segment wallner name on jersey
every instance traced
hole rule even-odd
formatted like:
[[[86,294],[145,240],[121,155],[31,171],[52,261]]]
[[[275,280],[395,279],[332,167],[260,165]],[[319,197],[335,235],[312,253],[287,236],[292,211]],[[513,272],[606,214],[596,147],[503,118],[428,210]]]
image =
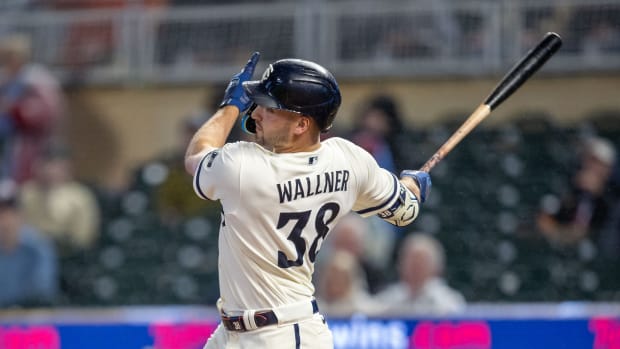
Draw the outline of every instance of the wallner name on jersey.
[[[353,143],[338,137],[333,137],[321,142],[319,149],[311,152],[289,153],[274,153],[252,142],[229,143],[205,155],[194,174],[194,190],[203,199],[219,200],[222,207],[222,221],[219,234],[219,281],[224,309],[252,309],[271,308],[306,300],[313,296],[312,274],[316,258],[323,241],[339,219],[351,210],[363,216],[381,215],[393,219],[412,216],[407,212],[402,212],[398,207],[412,202],[401,190],[402,186],[395,175],[379,167],[373,157]]]
[[[296,179],[277,184],[277,188],[280,200],[280,204],[286,202],[325,193],[329,193],[341,191],[346,191],[349,178],[349,170],[335,170],[337,171],[332,171]]]

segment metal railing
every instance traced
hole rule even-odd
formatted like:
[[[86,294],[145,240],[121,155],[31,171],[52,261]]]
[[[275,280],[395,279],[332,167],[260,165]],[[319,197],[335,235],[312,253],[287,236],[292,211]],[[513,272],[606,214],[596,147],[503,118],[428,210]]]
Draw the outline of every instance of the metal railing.
[[[564,37],[564,47],[544,69],[543,73],[570,73],[620,70],[620,0],[530,0],[514,1],[462,0],[458,1],[420,0],[415,1],[331,1],[279,2],[190,7],[145,8],[138,6],[106,10],[52,11],[0,14],[0,34],[17,31],[31,34],[34,59],[51,67],[64,81],[94,84],[196,83],[225,81],[242,65],[253,50],[262,52],[261,65],[282,57],[298,57],[319,61],[341,78],[425,77],[467,76],[497,74],[503,72],[548,31],[555,31]]]

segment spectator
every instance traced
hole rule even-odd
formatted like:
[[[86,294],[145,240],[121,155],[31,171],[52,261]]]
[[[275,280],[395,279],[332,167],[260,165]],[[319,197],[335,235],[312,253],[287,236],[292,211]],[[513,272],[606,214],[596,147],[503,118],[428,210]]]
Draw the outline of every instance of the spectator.
[[[0,39],[0,68],[4,73],[0,80],[0,139],[2,150],[2,161],[0,165],[0,176],[13,178],[20,184],[32,177],[33,162],[45,148],[59,133],[60,124],[64,109],[64,101],[62,92],[58,82],[43,66],[30,62],[31,47],[29,37],[15,34]]]
[[[377,313],[380,309],[379,304],[376,304],[366,290],[364,276],[356,257],[350,253],[344,250],[335,250],[322,267],[322,271],[319,275],[317,285],[317,300],[321,309],[324,311],[327,316],[342,317],[347,317],[359,313],[370,315]]]
[[[444,43],[457,41],[459,29],[447,0],[415,0],[411,2],[417,8],[414,13],[403,12],[391,19],[389,24],[382,26],[387,28],[378,42],[376,49],[376,55],[386,61],[403,59],[420,58],[433,58],[450,57],[453,45],[448,45]],[[417,23],[413,27],[411,23]],[[380,31],[380,27],[374,30]]]
[[[204,201],[191,194],[194,192],[191,185],[191,178],[188,178],[184,168],[184,152],[192,136],[206,120],[205,114],[201,113],[192,114],[182,122],[180,140],[178,146],[172,153],[162,156],[154,162],[162,164],[167,168],[167,174],[165,178],[155,189],[153,193],[154,204],[160,218],[165,225],[173,226],[181,222],[188,217],[200,215],[205,213],[205,206]],[[210,205],[206,205],[211,209],[215,209]]]
[[[443,248],[437,240],[428,235],[422,234],[415,234],[406,237],[400,249],[398,264],[399,272],[399,280],[378,294],[375,299],[386,306],[388,314],[399,314],[433,316],[443,316],[458,313],[465,309],[465,299],[459,292],[449,287],[442,277],[445,260]]]
[[[185,117],[180,123],[178,130],[177,144],[170,150],[158,155],[140,167],[137,171],[134,186],[149,192],[155,210],[164,225],[174,227],[189,217],[203,215],[210,212],[219,214],[220,210],[218,205],[214,204],[205,205],[204,201],[193,194],[192,181],[187,176],[184,165],[185,151],[191,138],[198,129],[217,108],[222,97],[221,93],[214,93],[205,99],[202,106]],[[213,89],[219,91],[226,88],[216,84]]]
[[[2,280],[2,287],[0,287],[0,307],[6,307],[16,305],[32,305],[49,304],[55,301],[58,289],[57,270],[57,263],[55,250],[52,244],[34,228],[24,223],[21,216],[18,200],[17,185],[12,181],[4,178],[0,183],[0,280]]]
[[[21,198],[24,216],[26,220],[54,240],[59,253],[63,258],[92,248],[98,240],[101,214],[96,196],[90,188],[73,177],[72,163],[67,150],[61,147],[51,147],[38,159],[34,178],[24,183],[21,192]]]
[[[620,30],[618,29],[618,25],[614,24],[612,20],[603,18],[592,23],[592,26],[583,38],[582,46],[584,53],[588,60],[596,59],[600,59],[603,54],[615,53],[620,52]]]
[[[541,209],[537,218],[537,226],[544,236],[553,244],[565,245],[574,245],[587,237],[596,239],[599,231],[609,215],[611,200],[608,184],[616,159],[616,151],[612,143],[604,138],[592,137],[583,142],[583,150],[580,155],[580,164],[572,179],[571,185],[567,193],[561,194],[560,199],[553,195],[546,196],[541,202]]]
[[[402,169],[414,166],[415,162],[403,154],[404,150],[413,148],[410,140],[415,138],[410,136],[406,130],[401,118],[396,101],[392,97],[385,95],[374,96],[358,115],[355,120],[355,126],[351,134],[346,137],[370,153],[380,166],[393,172],[397,172]],[[388,267],[392,261],[391,256],[395,243],[404,232],[402,228],[394,226],[377,217],[373,217],[369,219],[371,226],[370,233],[372,241],[376,241],[374,252],[370,257],[374,259],[378,267],[383,268]]]
[[[335,251],[347,251],[357,259],[362,275],[362,285],[369,293],[373,294],[383,287],[385,282],[384,273],[381,267],[377,265],[376,261],[379,257],[373,257],[374,254],[383,252],[386,248],[377,248],[377,244],[383,243],[374,239],[370,232],[371,227],[366,220],[354,213],[350,213],[341,220],[332,230],[330,234],[329,245]],[[366,243],[371,238],[372,244]]]
[[[70,84],[74,85],[83,83],[83,79],[93,67],[104,65],[112,67],[117,63],[117,50],[120,50],[119,35],[115,30],[114,22],[106,19],[92,19],[84,21],[71,21],[67,23],[64,36],[64,46],[60,48],[60,56],[56,58],[71,69],[71,75],[67,79]],[[129,8],[133,6],[137,10],[156,8],[164,8],[168,5],[166,0],[142,0],[138,1],[130,0],[46,0],[46,5],[53,10],[67,11],[78,10],[107,10]]]
[[[347,137],[352,141],[366,150],[376,159],[379,165],[391,171],[397,171],[395,150],[393,141],[397,140],[389,139],[404,127],[397,110],[396,104],[392,98],[387,96],[375,96],[355,118],[355,126],[353,132]]]

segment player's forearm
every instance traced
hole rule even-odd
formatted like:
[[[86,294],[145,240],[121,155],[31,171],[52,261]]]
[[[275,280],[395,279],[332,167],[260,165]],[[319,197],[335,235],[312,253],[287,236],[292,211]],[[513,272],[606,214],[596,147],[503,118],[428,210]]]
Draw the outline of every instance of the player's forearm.
[[[222,147],[225,143],[236,121],[239,114],[239,109],[235,106],[229,105],[219,109],[211,118],[202,125],[192,138],[187,148],[185,156],[185,164],[187,172],[193,175],[202,155],[210,150]]]

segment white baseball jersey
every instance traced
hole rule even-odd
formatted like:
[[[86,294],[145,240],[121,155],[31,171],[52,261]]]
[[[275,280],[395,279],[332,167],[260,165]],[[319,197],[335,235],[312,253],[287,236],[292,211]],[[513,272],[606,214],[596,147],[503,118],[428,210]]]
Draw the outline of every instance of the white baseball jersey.
[[[349,141],[335,137],[323,141],[319,149],[312,152],[290,153],[274,153],[253,142],[230,143],[205,155],[201,161],[194,176],[194,189],[201,198],[212,200],[220,200],[223,212],[219,236],[219,273],[220,293],[225,311],[272,308],[311,299],[314,293],[312,281],[313,265],[323,241],[336,222],[352,209],[363,216],[374,215],[392,206],[398,198],[399,185],[396,176],[380,167],[369,153]]]

